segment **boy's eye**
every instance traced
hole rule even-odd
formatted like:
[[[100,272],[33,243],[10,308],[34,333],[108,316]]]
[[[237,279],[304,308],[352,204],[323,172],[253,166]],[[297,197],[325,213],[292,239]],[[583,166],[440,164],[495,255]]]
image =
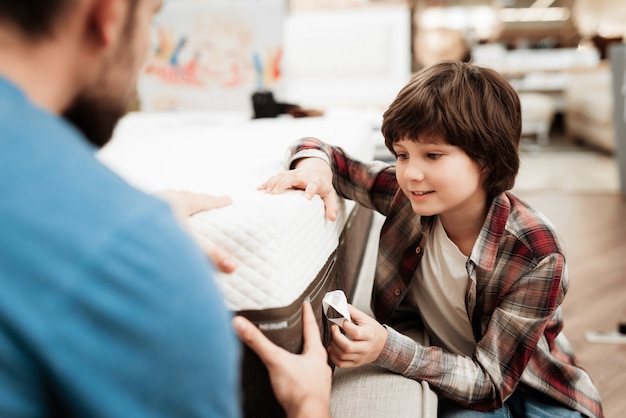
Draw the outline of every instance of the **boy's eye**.
[[[441,157],[444,154],[436,153],[428,153],[427,156],[427,158],[434,160],[435,160]]]
[[[404,153],[396,153],[396,159],[399,160],[404,160],[408,159],[408,154]]]

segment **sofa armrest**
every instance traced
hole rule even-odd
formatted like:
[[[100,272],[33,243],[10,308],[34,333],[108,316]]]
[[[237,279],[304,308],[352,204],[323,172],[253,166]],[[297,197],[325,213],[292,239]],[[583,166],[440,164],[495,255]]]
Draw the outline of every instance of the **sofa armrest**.
[[[438,397],[430,388],[427,382],[409,379],[372,364],[368,364],[356,368],[336,369],[333,378],[333,383],[331,403],[331,416],[338,418],[347,418],[354,417],[364,418],[397,417],[426,418],[437,418]]]

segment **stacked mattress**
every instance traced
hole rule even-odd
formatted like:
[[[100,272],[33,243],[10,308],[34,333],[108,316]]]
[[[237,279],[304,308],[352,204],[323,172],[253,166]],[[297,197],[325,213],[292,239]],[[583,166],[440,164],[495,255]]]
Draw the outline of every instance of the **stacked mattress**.
[[[310,299],[326,339],[328,334],[321,312],[321,300],[327,291],[341,288],[350,296],[358,274],[371,220],[371,212],[348,201],[342,201],[336,222],[325,219],[323,203],[319,197],[307,200],[301,191],[289,191],[280,195],[271,195],[255,190],[257,186],[274,174],[285,169],[285,154],[290,144],[303,136],[315,136],[342,147],[349,153],[363,159],[371,159],[373,155],[376,122],[369,113],[334,111],[323,117],[296,119],[289,117],[253,120],[239,114],[196,113],[174,114],[139,113],[129,115],[122,120],[111,142],[99,154],[99,158],[131,183],[148,192],[170,189],[230,195],[233,200],[232,206],[199,213],[189,219],[189,230],[204,247],[217,246],[226,249],[236,260],[239,268],[232,274],[216,273],[216,280],[230,309],[249,318],[274,342],[293,352],[298,352],[302,347],[301,303]],[[245,417],[280,416],[284,413],[273,397],[265,368],[252,352],[245,351],[242,377]]]

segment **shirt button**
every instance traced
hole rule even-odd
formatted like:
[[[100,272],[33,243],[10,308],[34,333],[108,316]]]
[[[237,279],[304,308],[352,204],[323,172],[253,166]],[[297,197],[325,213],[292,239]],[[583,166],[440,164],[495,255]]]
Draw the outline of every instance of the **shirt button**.
[[[421,248],[420,247],[416,247],[415,251],[417,255],[418,254],[421,252]]]
[[[401,291],[400,289],[396,289],[394,293],[396,297],[397,296],[400,296],[401,292]]]

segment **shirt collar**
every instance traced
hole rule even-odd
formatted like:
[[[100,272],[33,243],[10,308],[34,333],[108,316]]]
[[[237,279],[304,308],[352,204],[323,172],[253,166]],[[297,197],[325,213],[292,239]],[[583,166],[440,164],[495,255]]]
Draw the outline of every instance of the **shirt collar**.
[[[476,243],[470,256],[470,260],[478,266],[487,271],[491,271],[495,265],[501,238],[503,236],[511,210],[511,203],[506,193],[502,193],[494,198],[491,204],[487,215]]]
[[[15,109],[15,106],[27,107],[30,109],[36,109],[49,117],[53,118],[72,130],[74,134],[73,137],[79,139],[82,144],[86,146],[91,150],[96,151],[97,147],[90,143],[78,129],[73,125],[65,120],[64,118],[50,112],[45,109],[38,107],[31,102],[26,94],[22,89],[9,79],[1,75],[0,76],[0,113],[2,110],[2,106],[11,106],[11,109]]]
[[[13,82],[1,75],[0,76],[0,97],[7,99],[10,101],[14,101],[18,99],[21,100],[26,100],[26,96],[24,92],[16,85]]]

